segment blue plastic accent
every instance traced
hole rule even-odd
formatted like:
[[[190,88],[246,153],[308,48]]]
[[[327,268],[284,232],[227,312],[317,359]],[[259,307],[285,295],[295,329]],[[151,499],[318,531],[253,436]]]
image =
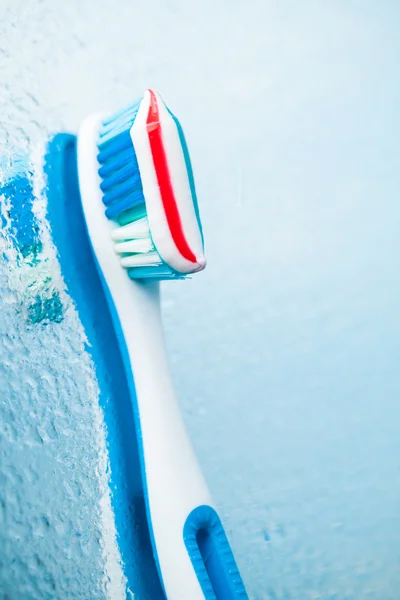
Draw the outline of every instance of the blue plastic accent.
[[[166,600],[161,571],[157,555],[149,505],[140,420],[136,397],[134,378],[127,349],[118,314],[90,241],[80,199],[76,154],[76,137],[68,134],[58,134],[50,141],[46,158],[45,170],[48,180],[48,213],[66,284],[76,302],[81,320],[87,332],[94,363],[107,362],[109,376],[103,380],[99,377],[102,404],[108,428],[122,436],[126,457],[121,456],[121,450],[114,440],[110,440],[109,449],[112,478],[119,475],[119,485],[113,480],[113,505],[118,533],[118,541],[124,564],[124,570],[132,589],[136,589],[138,598],[145,600]],[[137,501],[144,498],[145,519],[131,523],[132,512],[126,504]],[[138,588],[138,581],[146,581],[146,588]],[[110,403],[111,398],[119,400],[115,407]],[[103,291],[107,302],[105,307]],[[120,475],[121,467],[125,471]],[[136,468],[137,460],[140,466]]]
[[[153,555],[154,540],[147,517],[148,511],[147,491],[143,478],[143,452],[137,415],[135,411],[136,397],[132,372],[127,364],[125,344],[112,300],[104,297],[101,271],[93,259],[79,194],[76,157],[76,137],[71,135],[58,134],[49,142],[45,165],[47,181],[48,215],[54,241],[57,246],[62,273],[70,295],[74,300],[88,339],[87,351],[92,355],[100,390],[100,402],[104,415],[111,472],[111,496],[124,572],[129,587],[140,600],[166,600],[157,571],[157,565]]]
[[[226,600],[249,599],[222,524],[215,510],[211,506],[204,505],[195,508],[188,516],[184,526],[183,535],[186,547],[206,600]]]

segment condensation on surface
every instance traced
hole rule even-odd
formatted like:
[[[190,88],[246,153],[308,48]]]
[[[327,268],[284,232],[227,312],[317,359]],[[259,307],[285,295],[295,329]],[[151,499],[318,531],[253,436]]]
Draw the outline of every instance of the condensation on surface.
[[[0,277],[1,314],[0,319],[0,431],[1,453],[0,486],[0,593],[2,598],[123,598],[125,586],[121,567],[108,485],[108,464],[103,417],[98,404],[99,391],[93,365],[86,351],[87,340],[73,303],[65,288],[45,218],[44,184],[41,164],[19,158],[12,171],[5,170],[14,186],[22,179],[34,198],[32,206],[24,205],[19,214],[19,225],[27,220],[33,231],[25,232],[23,247],[17,244],[23,234],[13,232],[12,192],[1,194]],[[28,218],[31,209],[34,220]]]
[[[181,118],[192,151],[209,260],[207,270],[190,281],[164,286],[164,312],[172,366],[185,417],[212,491],[221,512],[251,597],[257,600],[397,600],[400,581],[399,377],[397,361],[400,325],[398,305],[399,158],[398,7],[394,2],[241,1],[103,0],[6,0],[0,6],[0,143],[2,158],[1,185],[15,166],[16,156],[42,142],[48,132],[76,128],[87,113],[121,107],[151,84]],[[1,419],[2,485],[0,566],[5,597],[42,598],[60,597],[103,598],[104,551],[101,500],[104,495],[103,458],[96,460],[103,437],[92,370],[84,349],[84,335],[54,265],[48,267],[63,305],[63,320],[29,323],[29,315],[21,311],[21,283],[12,261],[1,264]]]

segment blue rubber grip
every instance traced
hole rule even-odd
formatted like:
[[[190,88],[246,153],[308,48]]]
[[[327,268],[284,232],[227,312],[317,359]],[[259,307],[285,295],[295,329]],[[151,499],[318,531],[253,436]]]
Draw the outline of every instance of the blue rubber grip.
[[[249,599],[222,524],[215,510],[211,506],[204,505],[195,508],[189,515],[184,526],[183,534],[186,547],[206,600],[224,600]]]

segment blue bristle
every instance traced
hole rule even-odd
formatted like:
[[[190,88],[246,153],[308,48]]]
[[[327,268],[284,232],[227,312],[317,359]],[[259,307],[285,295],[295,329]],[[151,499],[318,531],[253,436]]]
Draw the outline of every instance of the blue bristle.
[[[123,108],[104,119],[103,124],[104,128],[105,127],[119,119],[122,115],[126,114],[131,111],[137,111],[140,105],[141,99],[140,97],[140,99],[131,105],[128,106]]]
[[[106,207],[106,216],[110,219],[116,219],[124,211],[144,202],[140,176],[136,157],[130,136],[130,130],[136,117],[141,102],[137,102],[105,120],[99,133],[98,147],[99,149],[98,160],[100,164],[99,174],[102,179],[101,188],[103,195],[103,201]]]
[[[123,197],[119,200],[115,202],[108,207],[105,212],[106,216],[110,219],[114,219],[118,217],[121,213],[138,205],[144,202],[143,192],[140,190],[136,190],[128,195]]]
[[[132,171],[137,171],[132,163],[123,164],[119,170],[114,171],[108,176],[104,179],[100,186],[103,192],[105,193],[112,188],[129,180],[132,176]]]
[[[153,266],[130,268],[128,270],[129,277],[132,279],[153,279],[158,280],[177,279],[181,279],[185,278],[185,274],[179,273],[171,269],[165,262],[157,266]]]
[[[105,206],[105,215],[109,219],[118,221],[123,212],[138,208],[141,215],[140,205],[145,211],[145,202],[137,159],[130,135],[130,131],[139,110],[141,100],[107,118],[103,122],[99,133],[98,150],[99,174],[102,180],[100,186],[103,194],[102,199]],[[179,279],[185,276],[176,272],[163,261],[159,265],[132,267],[127,269],[129,276],[133,279]]]
[[[132,148],[132,144],[130,136],[122,135],[122,141],[120,138],[118,147],[116,147],[116,143],[112,144],[108,143],[103,149],[99,147],[100,151],[98,155],[98,160],[100,164],[104,164],[110,159],[114,158],[121,153],[126,150]]]
[[[130,163],[130,161],[134,160],[135,154],[132,146],[127,149],[121,152],[118,155],[110,157],[107,161],[99,170],[99,174],[102,179],[104,179],[109,176],[118,169],[121,163]]]
[[[101,139],[105,142],[111,136],[118,134],[118,132],[122,132],[130,123],[132,124],[137,114],[137,110],[126,113],[114,122],[103,128],[101,134]]]
[[[122,182],[120,184],[109,191],[105,192],[103,196],[103,202],[105,206],[108,206],[114,202],[130,194],[132,186],[135,188],[135,193],[140,191],[143,196],[140,180],[140,175],[136,173],[135,177],[137,180],[137,187],[134,180],[129,179]],[[144,203],[144,198],[141,198],[140,201]],[[137,201],[134,203],[137,204]]]
[[[103,202],[105,206],[109,206],[118,200],[122,199],[126,196],[131,194],[132,192],[130,179],[121,183],[117,186],[109,191],[105,192],[103,195]],[[140,189],[140,185],[138,185],[138,189]]]

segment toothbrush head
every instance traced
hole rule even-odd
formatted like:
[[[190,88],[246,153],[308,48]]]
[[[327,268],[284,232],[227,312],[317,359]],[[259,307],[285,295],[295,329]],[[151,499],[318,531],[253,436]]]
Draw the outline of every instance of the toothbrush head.
[[[148,89],[138,101],[101,121],[97,143],[100,186],[106,217],[114,223],[111,234],[121,265],[127,269],[130,277],[134,279],[176,279],[201,270],[205,267],[202,231],[191,164],[185,138],[179,122],[155,91]]]

